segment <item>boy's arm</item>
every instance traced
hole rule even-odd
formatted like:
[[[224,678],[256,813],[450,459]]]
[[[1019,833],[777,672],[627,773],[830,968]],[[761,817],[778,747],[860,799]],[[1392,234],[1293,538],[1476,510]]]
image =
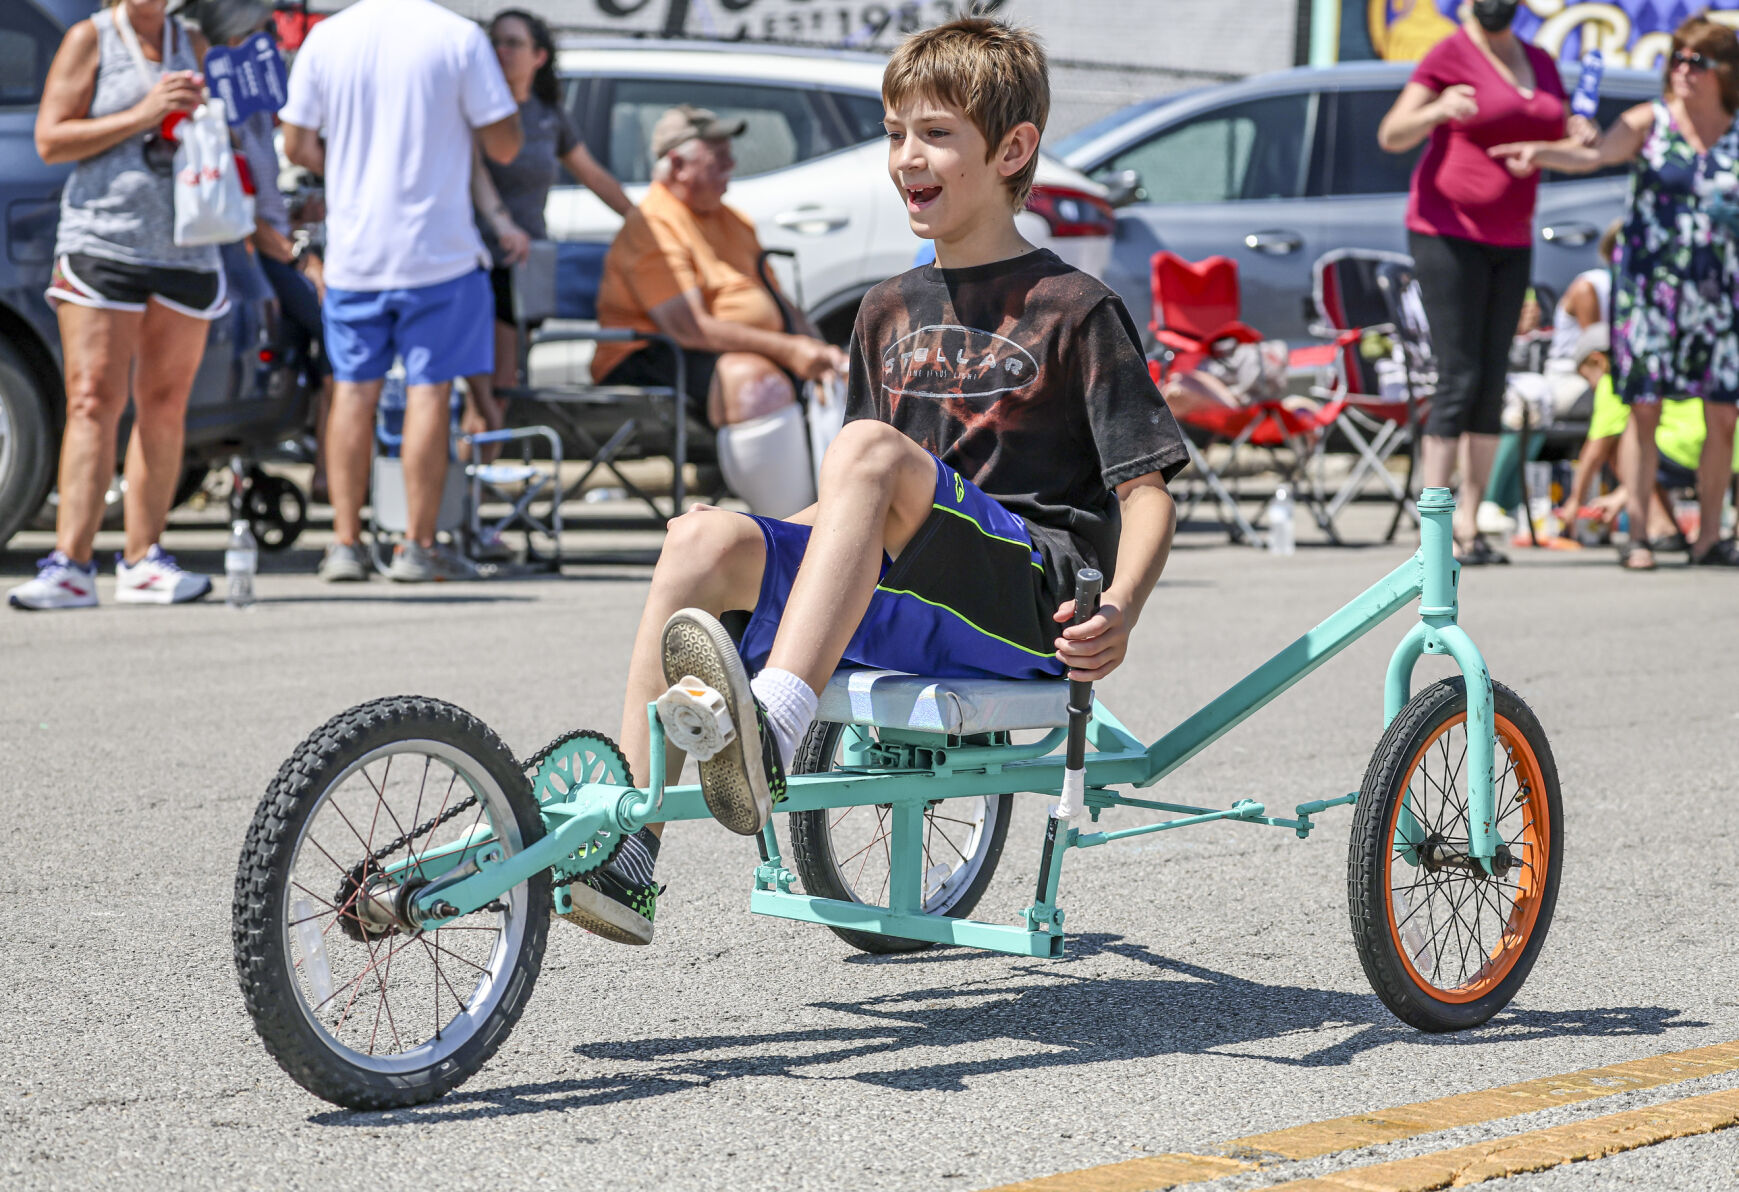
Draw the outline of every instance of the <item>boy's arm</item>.
[[[1126,657],[1129,637],[1165,565],[1176,528],[1176,508],[1161,473],[1152,473],[1128,480],[1116,487],[1122,522],[1114,578],[1102,596],[1099,613],[1080,626],[1065,626],[1056,642],[1058,656],[1069,668],[1068,679],[1094,682],[1110,674]],[[1074,602],[1071,598],[1058,609],[1054,619],[1065,624],[1074,614]]]

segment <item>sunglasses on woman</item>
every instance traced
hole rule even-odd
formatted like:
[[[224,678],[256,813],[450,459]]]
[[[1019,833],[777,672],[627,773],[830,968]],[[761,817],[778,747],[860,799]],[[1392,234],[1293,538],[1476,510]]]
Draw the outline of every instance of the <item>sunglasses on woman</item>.
[[[164,136],[159,132],[154,131],[145,136],[142,148],[146,167],[159,176],[168,177],[173,171],[177,142]]]
[[[1673,53],[1671,60],[1673,67],[1685,66],[1695,71],[1706,71],[1714,69],[1716,65],[1715,61],[1701,53],[1685,50],[1678,50]]]

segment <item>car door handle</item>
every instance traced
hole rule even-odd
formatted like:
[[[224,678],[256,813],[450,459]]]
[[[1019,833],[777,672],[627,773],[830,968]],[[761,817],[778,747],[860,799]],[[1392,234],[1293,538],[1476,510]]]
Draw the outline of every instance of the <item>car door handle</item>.
[[[1251,233],[1244,237],[1244,243],[1247,248],[1269,255],[1285,255],[1298,251],[1303,245],[1302,237],[1294,232],[1283,230],[1264,230]]]
[[[1540,234],[1545,242],[1571,247],[1579,247],[1588,244],[1599,236],[1600,230],[1592,224],[1583,222],[1571,222],[1563,224],[1551,225],[1542,228]]]
[[[846,226],[850,221],[849,213],[835,209],[830,209],[809,205],[782,212],[774,216],[774,222],[781,227],[809,235],[822,235]]]

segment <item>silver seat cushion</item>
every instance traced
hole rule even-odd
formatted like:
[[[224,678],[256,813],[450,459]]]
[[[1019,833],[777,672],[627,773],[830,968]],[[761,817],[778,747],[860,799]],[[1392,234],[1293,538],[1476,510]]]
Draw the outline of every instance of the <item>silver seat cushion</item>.
[[[939,679],[881,670],[849,670],[836,673],[820,695],[817,717],[821,721],[901,728],[960,736],[1028,728],[1047,728],[1067,725],[1067,680],[1027,680]]]

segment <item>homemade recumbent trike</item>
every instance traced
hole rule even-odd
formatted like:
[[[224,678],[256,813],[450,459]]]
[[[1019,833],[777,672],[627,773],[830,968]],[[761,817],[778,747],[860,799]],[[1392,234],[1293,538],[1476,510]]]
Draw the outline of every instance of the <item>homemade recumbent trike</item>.
[[[1491,682],[1480,654],[1457,622],[1457,567],[1451,555],[1452,494],[1431,488],[1421,496],[1422,544],[1406,562],[1150,746],[1090,698],[1088,684],[930,679],[879,672],[841,672],[828,687],[777,812],[789,816],[790,868],[771,825],[761,833],[750,910],[825,925],[865,951],[906,951],[944,942],[1039,958],[1062,956],[1065,940],[1057,890],[1066,851],[1219,819],[1282,827],[1306,838],[1322,811],[1355,803],[1348,880],[1353,937],[1371,987],[1399,1018],[1427,1032],[1482,1024],[1512,999],[1532,968],[1554,912],[1563,832],[1556,766],[1540,724],[1516,694]],[[352,1108],[383,1108],[432,1101],[471,1076],[499,1047],[523,1010],[540,968],[551,916],[568,910],[567,886],[609,859],[619,838],[647,823],[709,817],[699,786],[665,786],[662,727],[650,707],[652,771],[644,788],[632,783],[624,757],[601,733],[572,732],[520,764],[485,726],[456,707],[430,699],[402,696],[353,707],[313,732],[283,765],[259,806],[241,855],[234,906],[234,948],[246,1001],[269,1053],[314,1094]],[[1151,786],[1417,597],[1420,619],[1395,650],[1385,681],[1386,727],[1358,792],[1298,805],[1286,816],[1248,799],[1218,810],[1135,797],[1112,788]],[[1047,821],[1034,900],[1016,923],[967,920],[1003,851],[1014,793],[1064,794]],[[1096,832],[1076,818],[1124,805],[1173,815],[1143,826]],[[1423,653],[1448,654],[1462,673],[1409,696],[1413,668]],[[1021,729],[1046,730],[1038,742],[1011,743]]]

